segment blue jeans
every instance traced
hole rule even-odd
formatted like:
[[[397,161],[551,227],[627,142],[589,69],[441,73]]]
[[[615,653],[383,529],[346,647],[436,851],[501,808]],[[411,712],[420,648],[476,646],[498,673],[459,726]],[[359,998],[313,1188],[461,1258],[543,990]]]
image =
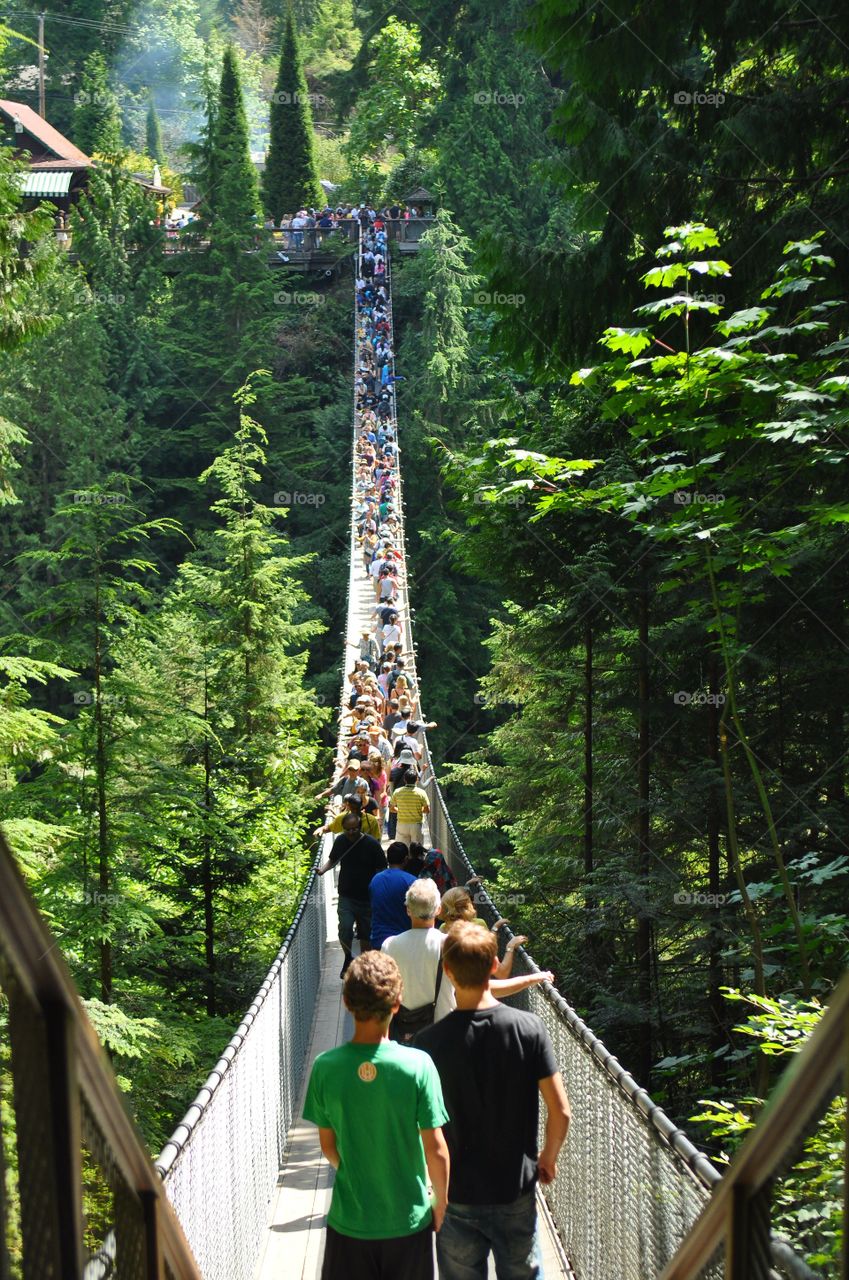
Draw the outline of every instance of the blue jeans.
[[[482,1205],[464,1205],[449,1203],[442,1227],[436,1238],[438,1267],[440,1280],[487,1280],[489,1252],[493,1253],[498,1280],[544,1280],[537,1231],[535,1192],[530,1192],[510,1204]]]

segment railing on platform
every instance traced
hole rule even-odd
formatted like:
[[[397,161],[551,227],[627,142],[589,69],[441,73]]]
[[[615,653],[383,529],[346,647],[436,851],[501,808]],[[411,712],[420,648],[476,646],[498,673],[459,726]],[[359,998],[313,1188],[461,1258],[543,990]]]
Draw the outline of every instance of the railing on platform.
[[[140,1137],[125,1109],[111,1068],[78,997],[66,965],[22,879],[9,848],[0,835],[0,1275],[5,1280],[96,1280],[110,1276],[126,1280],[201,1280],[201,1274]]]

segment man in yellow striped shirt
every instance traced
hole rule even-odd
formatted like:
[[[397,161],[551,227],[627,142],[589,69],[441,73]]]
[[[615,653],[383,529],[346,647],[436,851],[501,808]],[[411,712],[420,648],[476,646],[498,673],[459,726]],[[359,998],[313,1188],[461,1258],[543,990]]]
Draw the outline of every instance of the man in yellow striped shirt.
[[[389,809],[397,814],[396,839],[409,847],[412,842],[422,843],[422,819],[429,811],[429,804],[426,792],[416,785],[417,775],[415,769],[408,769],[404,777],[404,783],[393,791]]]

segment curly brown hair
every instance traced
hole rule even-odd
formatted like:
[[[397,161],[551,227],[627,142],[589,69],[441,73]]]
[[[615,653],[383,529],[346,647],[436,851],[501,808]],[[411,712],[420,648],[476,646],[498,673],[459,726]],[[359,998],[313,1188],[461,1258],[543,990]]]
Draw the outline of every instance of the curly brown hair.
[[[357,1022],[370,1019],[387,1020],[391,1014],[395,1005],[402,997],[403,987],[400,970],[392,956],[376,950],[370,950],[356,957],[346,972],[343,990],[344,1003]]]

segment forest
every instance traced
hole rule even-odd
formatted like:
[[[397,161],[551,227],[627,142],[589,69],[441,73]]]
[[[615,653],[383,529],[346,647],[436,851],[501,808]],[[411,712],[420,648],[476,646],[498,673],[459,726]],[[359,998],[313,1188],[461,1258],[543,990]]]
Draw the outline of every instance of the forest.
[[[38,83],[38,6],[17,0],[0,30],[2,99],[37,110],[95,163],[59,237],[55,207],[20,195],[27,163],[10,132],[0,153],[0,821],[42,912],[56,936],[151,1151],[162,1146],[247,1005],[286,933],[315,854],[316,797],[333,763],[348,568],[352,269],[344,236],[328,238],[333,267],[322,273],[271,270],[259,247],[299,207],[403,204],[417,188],[432,193],[436,213],[417,253],[393,260],[399,415],[418,670],[439,778],[472,863],[559,989],[654,1098],[719,1160],[737,1148],[779,1073],[819,1019],[849,960],[849,542],[849,339],[845,306],[849,290],[849,9],[790,0],[712,6],[617,0],[420,0],[414,8],[379,0],[55,0],[43,23],[47,58]],[[825,1276],[839,1246],[841,1115],[830,1110],[812,1141],[808,1205],[823,1223],[814,1260]],[[197,215],[179,233],[187,253],[170,254],[165,221],[177,205]]]

